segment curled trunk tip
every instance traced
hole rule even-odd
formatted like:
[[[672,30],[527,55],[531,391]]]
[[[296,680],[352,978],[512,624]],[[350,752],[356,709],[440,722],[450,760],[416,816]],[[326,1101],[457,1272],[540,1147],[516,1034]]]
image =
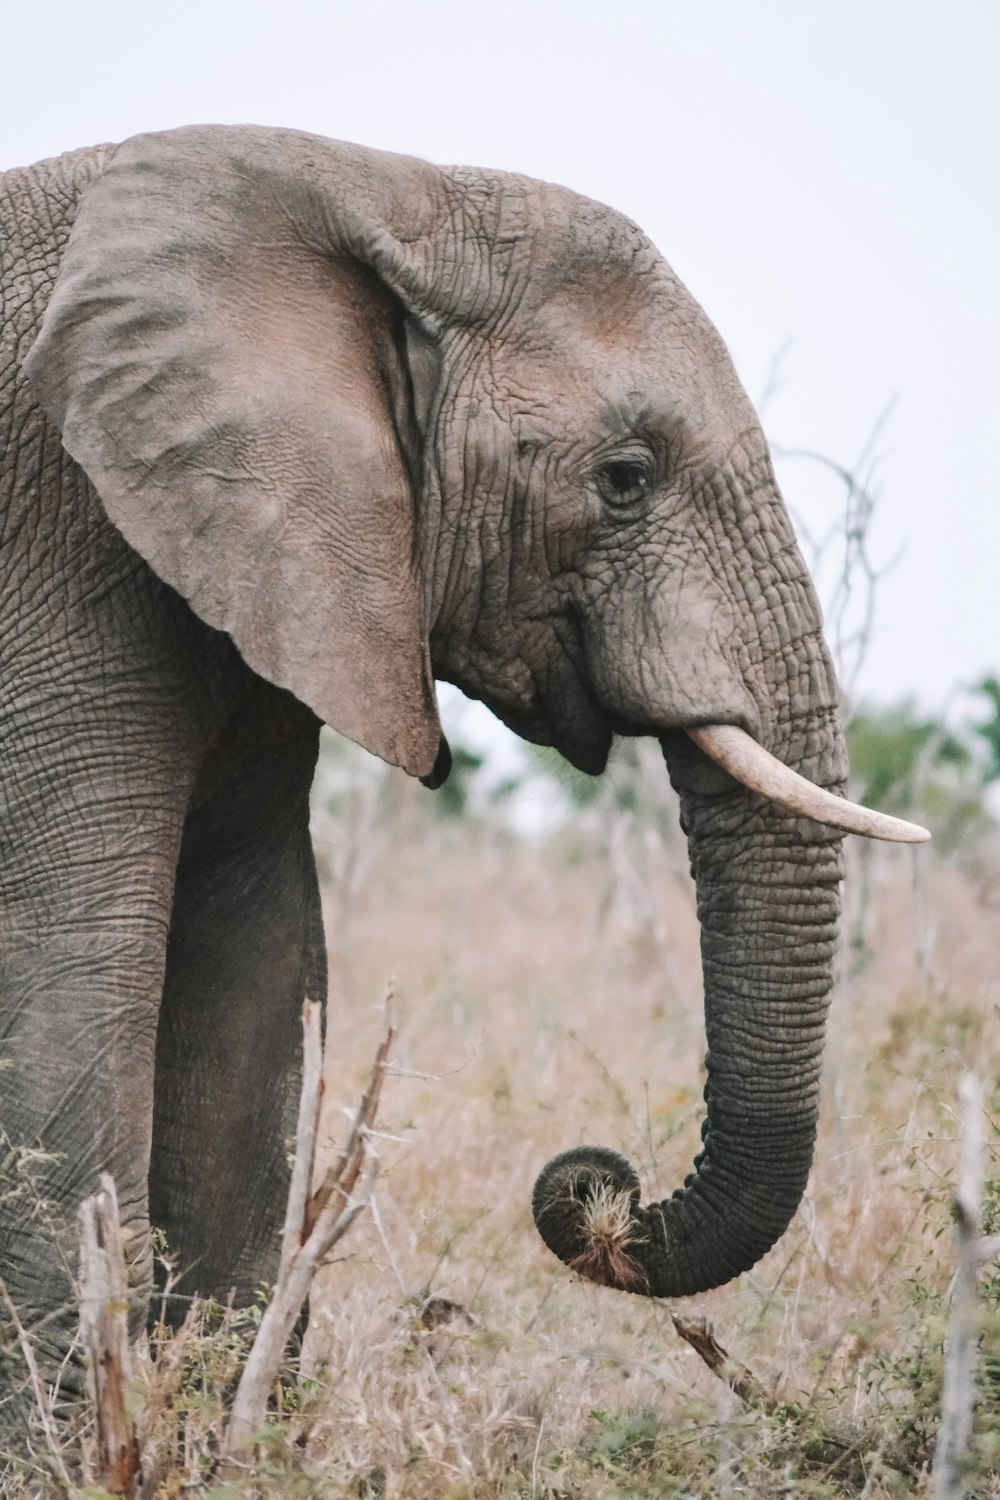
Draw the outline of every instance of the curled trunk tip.
[[[800,809],[759,808],[736,791],[722,796],[686,793],[683,802],[698,900],[704,982],[707,1080],[701,1148],[682,1186],[664,1200],[642,1205],[637,1174],[625,1157],[602,1147],[582,1147],[557,1156],[541,1171],[532,1194],[535,1223],[546,1245],[566,1264],[601,1285],[659,1298],[687,1297],[724,1284],[752,1267],[775,1245],[795,1215],[808,1179],[816,1135],[820,1068],[836,934],[840,864],[840,839],[804,840]]]
[[[634,1252],[646,1237],[640,1207],[640,1182],[634,1169],[625,1157],[605,1147],[585,1146],[564,1152],[549,1161],[539,1174],[533,1190],[532,1208],[536,1226],[549,1249],[580,1275],[604,1286],[646,1295],[651,1294],[647,1276]]]

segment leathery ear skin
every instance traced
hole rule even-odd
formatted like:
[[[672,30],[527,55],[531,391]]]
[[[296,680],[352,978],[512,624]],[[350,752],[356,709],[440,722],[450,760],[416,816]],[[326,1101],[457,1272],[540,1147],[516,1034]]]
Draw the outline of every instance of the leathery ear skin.
[[[433,188],[434,167],[290,132],[238,127],[196,127],[127,141],[83,196],[50,306],[25,368],[41,401],[124,537],[209,625],[227,631],[252,669],[295,694],[331,726],[416,776],[432,776],[439,765],[441,742],[414,541],[413,455],[405,452],[398,407],[413,387],[406,368],[405,304],[383,273],[403,256],[388,221]]]

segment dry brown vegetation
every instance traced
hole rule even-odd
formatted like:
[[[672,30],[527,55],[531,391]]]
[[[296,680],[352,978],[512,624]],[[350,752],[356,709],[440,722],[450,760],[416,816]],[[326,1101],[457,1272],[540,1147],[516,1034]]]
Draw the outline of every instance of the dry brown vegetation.
[[[683,848],[662,796],[621,796],[622,777],[561,831],[535,844],[484,821],[435,817],[427,794],[397,773],[377,771],[338,792],[335,816],[317,812],[333,961],[328,1034],[328,1136],[333,1150],[364,1083],[379,1033],[385,980],[397,976],[399,1035],[383,1098],[374,1212],[359,1219],[314,1296],[301,1382],[290,1374],[247,1478],[222,1481],[213,1470],[227,1399],[255,1319],[202,1310],[139,1371],[151,1396],[145,1436],[148,1473],[159,1495],[289,1495],[422,1500],[594,1500],[600,1496],[888,1496],[929,1493],[950,1282],[955,1265],[949,1211],[958,1163],[956,1096],[961,1071],[972,1068],[987,1085],[987,1230],[1000,1230],[1000,867],[986,854],[961,868],[926,853],[880,849],[852,859],[843,978],[834,997],[820,1142],[808,1195],[788,1234],[750,1275],[672,1310],[708,1316],[721,1340],[775,1399],[770,1410],[741,1403],[675,1334],[669,1306],[596,1288],[557,1263],[538,1240],[528,1207],[535,1174],[552,1153],[587,1141],[617,1147],[638,1166],[646,1196],[666,1194],[682,1180],[697,1149],[703,1075],[698,934]],[[1000,1273],[995,1263],[982,1273],[986,1327],[970,1494],[1000,1496]]]
[[[808,1197],[791,1230],[767,1259],[732,1286],[677,1307],[705,1312],[767,1388],[802,1411],[768,1422],[738,1407],[672,1332],[668,1308],[594,1288],[558,1266],[538,1243],[527,1204],[536,1171],[553,1152],[587,1141],[617,1146],[639,1167],[647,1195],[668,1193],[687,1172],[698,1141],[703,1047],[697,928],[680,838],[645,836],[658,818],[621,810],[609,796],[564,834],[537,848],[463,825],[390,841],[375,857],[341,945],[351,959],[337,971],[330,1028],[356,1060],[344,1076],[359,1079],[377,1020],[357,1023],[390,966],[398,975],[407,1062],[437,1078],[398,1080],[386,1101],[386,1120],[408,1144],[394,1147],[377,1194],[385,1242],[370,1224],[350,1263],[332,1270],[315,1328],[336,1350],[331,1450],[354,1446],[357,1466],[387,1473],[386,1494],[526,1495],[786,1493],[891,1493],[914,1488],[931,1451],[946,1292],[954,1267],[949,1215],[958,1157],[955,1105],[959,1075],[971,1067],[992,1086],[992,1194],[996,1213],[1000,1017],[999,890],[988,869],[949,869],[925,854],[875,849],[849,882],[847,933],[854,943],[833,1008],[821,1139]],[[479,1327],[425,1343],[399,1302],[432,1291],[468,1307]],[[1000,1463],[1000,1388],[982,1399],[983,1464]],[[619,874],[623,860],[642,888],[637,899]]]

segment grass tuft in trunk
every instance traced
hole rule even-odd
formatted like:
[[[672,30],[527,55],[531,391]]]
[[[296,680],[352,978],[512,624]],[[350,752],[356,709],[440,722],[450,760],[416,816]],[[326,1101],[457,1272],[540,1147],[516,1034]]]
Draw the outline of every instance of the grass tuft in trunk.
[[[646,1291],[647,1281],[643,1269],[629,1252],[629,1247],[637,1242],[638,1232],[632,1209],[632,1195],[628,1192],[588,1178],[586,1195],[580,1205],[581,1235],[585,1242],[585,1248],[569,1262],[571,1268],[583,1276],[600,1284],[640,1293]]]

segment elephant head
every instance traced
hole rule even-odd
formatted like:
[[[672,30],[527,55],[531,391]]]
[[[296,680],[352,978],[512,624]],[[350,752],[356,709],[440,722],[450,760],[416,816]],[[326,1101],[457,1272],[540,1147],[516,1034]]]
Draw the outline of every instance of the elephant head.
[[[551,1162],[535,1186],[535,1219],[552,1250],[597,1280],[656,1295],[681,1295],[721,1283],[754,1263],[784,1231],[805,1187],[815,1134],[818,1077],[838,906],[840,828],[914,839],[921,832],[851,807],[839,795],[847,771],[833,671],[822,639],[819,609],[777,488],[762,431],[715,329],[646,237],[622,216],[565,190],[504,173],[434,166],[286,131],[200,127],[127,141],[85,191],[28,373],[64,441],[130,545],[210,625],[228,633],[250,666],[377,754],[434,783],[448,773],[432,679],[452,680],[529,740],[557,746],[576,767],[600,773],[614,735],[657,735],[679,797],[699,896],[708,1048],[707,1117],[695,1170],[672,1200],[641,1208],[633,1170],[614,1153],[585,1147]],[[615,1255],[598,1255],[588,1237],[588,1209],[611,1189],[625,1205]]]

